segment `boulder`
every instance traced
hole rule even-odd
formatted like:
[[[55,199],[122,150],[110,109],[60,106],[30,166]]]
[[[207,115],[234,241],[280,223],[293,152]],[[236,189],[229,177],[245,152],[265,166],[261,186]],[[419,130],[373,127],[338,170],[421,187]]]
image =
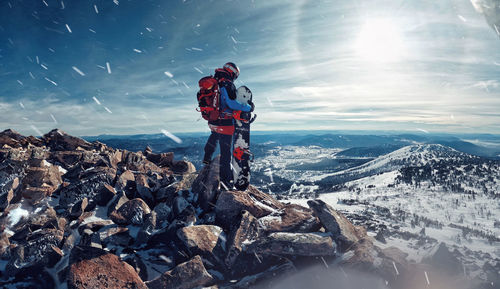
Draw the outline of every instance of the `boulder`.
[[[332,208],[332,207],[321,200],[317,199],[318,200],[310,200],[307,202],[323,226],[327,231],[332,233],[332,237],[338,244],[343,252],[364,238],[367,238],[366,232],[363,228],[354,226],[344,215]]]
[[[328,234],[316,233],[298,233],[276,232],[277,233],[272,233],[265,237],[250,243],[246,245],[244,250],[249,252],[267,254],[269,254],[303,256],[334,256],[336,252],[336,246]]]
[[[173,289],[187,289],[205,286],[210,284],[214,279],[206,270],[200,256],[196,256],[188,261],[178,265],[173,269],[166,272],[157,278],[147,283],[149,289],[162,289],[166,288]]]
[[[235,225],[230,234],[228,239],[227,254],[225,260],[225,264],[227,268],[231,268],[241,254],[243,250],[244,244],[252,242],[260,238],[261,233],[261,229],[258,222],[256,218],[251,215],[248,211],[243,211],[241,215],[240,221]]]
[[[229,226],[231,221],[237,218],[243,210],[249,211],[254,216],[258,218],[266,216],[283,208],[284,205],[270,196],[258,190],[250,185],[246,191],[223,191],[217,199],[216,208],[216,218],[217,222],[225,226]]]
[[[142,199],[137,198],[126,202],[115,211],[113,211],[110,215],[111,220],[117,224],[122,225],[127,225],[131,224],[141,226],[144,222],[144,217],[151,212],[150,208],[148,206]]]
[[[266,232],[286,232],[305,233],[318,231],[321,227],[321,225],[310,209],[294,204],[286,204],[283,208],[273,212],[270,214],[259,219],[259,223]]]
[[[178,237],[193,255],[200,255],[205,258],[223,264],[223,260],[226,250],[226,237],[221,227],[210,225],[196,225],[187,227],[180,228],[177,232]]]
[[[72,250],[70,258],[70,266],[67,284],[69,289],[86,288],[107,288],[114,289],[123,288],[146,289],[148,288],[138,275],[134,268],[127,263],[122,261],[115,255],[100,249],[89,247],[81,247],[77,246]]]
[[[198,195],[198,202],[201,207],[206,210],[210,207],[210,203],[214,203],[215,198],[218,191],[219,181],[219,163],[220,155],[208,165],[204,166],[203,168],[196,177],[192,184],[191,188],[192,192]]]

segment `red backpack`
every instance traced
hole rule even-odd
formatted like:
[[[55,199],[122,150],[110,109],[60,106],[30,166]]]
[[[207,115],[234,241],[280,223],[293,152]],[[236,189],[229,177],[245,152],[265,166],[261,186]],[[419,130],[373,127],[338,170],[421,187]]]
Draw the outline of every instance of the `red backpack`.
[[[214,121],[218,119],[220,114],[220,97],[218,81],[214,77],[210,76],[206,76],[199,80],[199,85],[200,89],[198,93],[197,92],[198,106],[197,111],[201,112],[203,118],[208,121]]]

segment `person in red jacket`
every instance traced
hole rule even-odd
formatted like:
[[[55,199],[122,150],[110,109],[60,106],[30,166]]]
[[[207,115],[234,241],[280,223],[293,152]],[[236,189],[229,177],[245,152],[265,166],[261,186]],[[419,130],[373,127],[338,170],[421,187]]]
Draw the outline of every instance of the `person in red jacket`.
[[[214,77],[218,81],[220,89],[220,105],[221,113],[218,120],[208,122],[211,132],[204,149],[204,153],[203,164],[209,164],[212,160],[212,156],[216,148],[218,141],[220,146],[220,181],[224,184],[225,188],[229,190],[233,188],[233,179],[230,165],[232,153],[232,138],[234,131],[233,114],[233,110],[239,110],[249,112],[253,110],[253,104],[241,104],[236,101],[236,89],[233,82],[239,75],[240,70],[234,63],[228,62],[221,68],[216,69]]]

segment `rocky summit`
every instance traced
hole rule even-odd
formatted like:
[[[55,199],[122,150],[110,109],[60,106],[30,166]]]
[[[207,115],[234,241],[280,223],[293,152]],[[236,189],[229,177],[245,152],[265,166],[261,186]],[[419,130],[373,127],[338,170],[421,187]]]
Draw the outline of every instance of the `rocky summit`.
[[[23,136],[13,130],[4,130],[0,135],[0,287],[7,288],[290,288],[304,284],[311,288],[424,288],[429,285],[428,271],[446,267],[442,274],[458,274],[461,269],[454,258],[439,263],[439,258],[449,252],[441,245],[436,251],[436,257],[430,256],[427,264],[418,264],[407,261],[406,254],[393,247],[379,249],[363,227],[356,226],[340,212],[320,200],[309,200],[308,207],[281,202],[252,186],[245,191],[222,191],[218,186],[216,161],[198,172],[190,162],[183,160],[176,161],[172,153],[154,153],[147,147],[142,153],[111,148],[99,142],[89,142],[56,129],[39,138]],[[439,288],[460,288],[459,278],[440,277],[439,284],[451,284],[455,286]]]

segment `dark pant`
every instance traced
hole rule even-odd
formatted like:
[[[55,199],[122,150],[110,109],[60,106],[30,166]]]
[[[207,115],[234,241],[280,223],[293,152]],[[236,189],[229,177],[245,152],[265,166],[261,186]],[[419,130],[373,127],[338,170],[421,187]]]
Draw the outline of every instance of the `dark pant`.
[[[217,133],[212,131],[208,139],[204,149],[205,153],[204,158],[203,157],[204,162],[211,161],[212,157],[217,145],[217,140],[220,145],[220,151],[221,155],[220,162],[220,180],[225,184],[227,188],[231,189],[233,184],[233,178],[231,169],[230,165],[232,153],[231,147],[232,143],[232,135],[226,135]]]

